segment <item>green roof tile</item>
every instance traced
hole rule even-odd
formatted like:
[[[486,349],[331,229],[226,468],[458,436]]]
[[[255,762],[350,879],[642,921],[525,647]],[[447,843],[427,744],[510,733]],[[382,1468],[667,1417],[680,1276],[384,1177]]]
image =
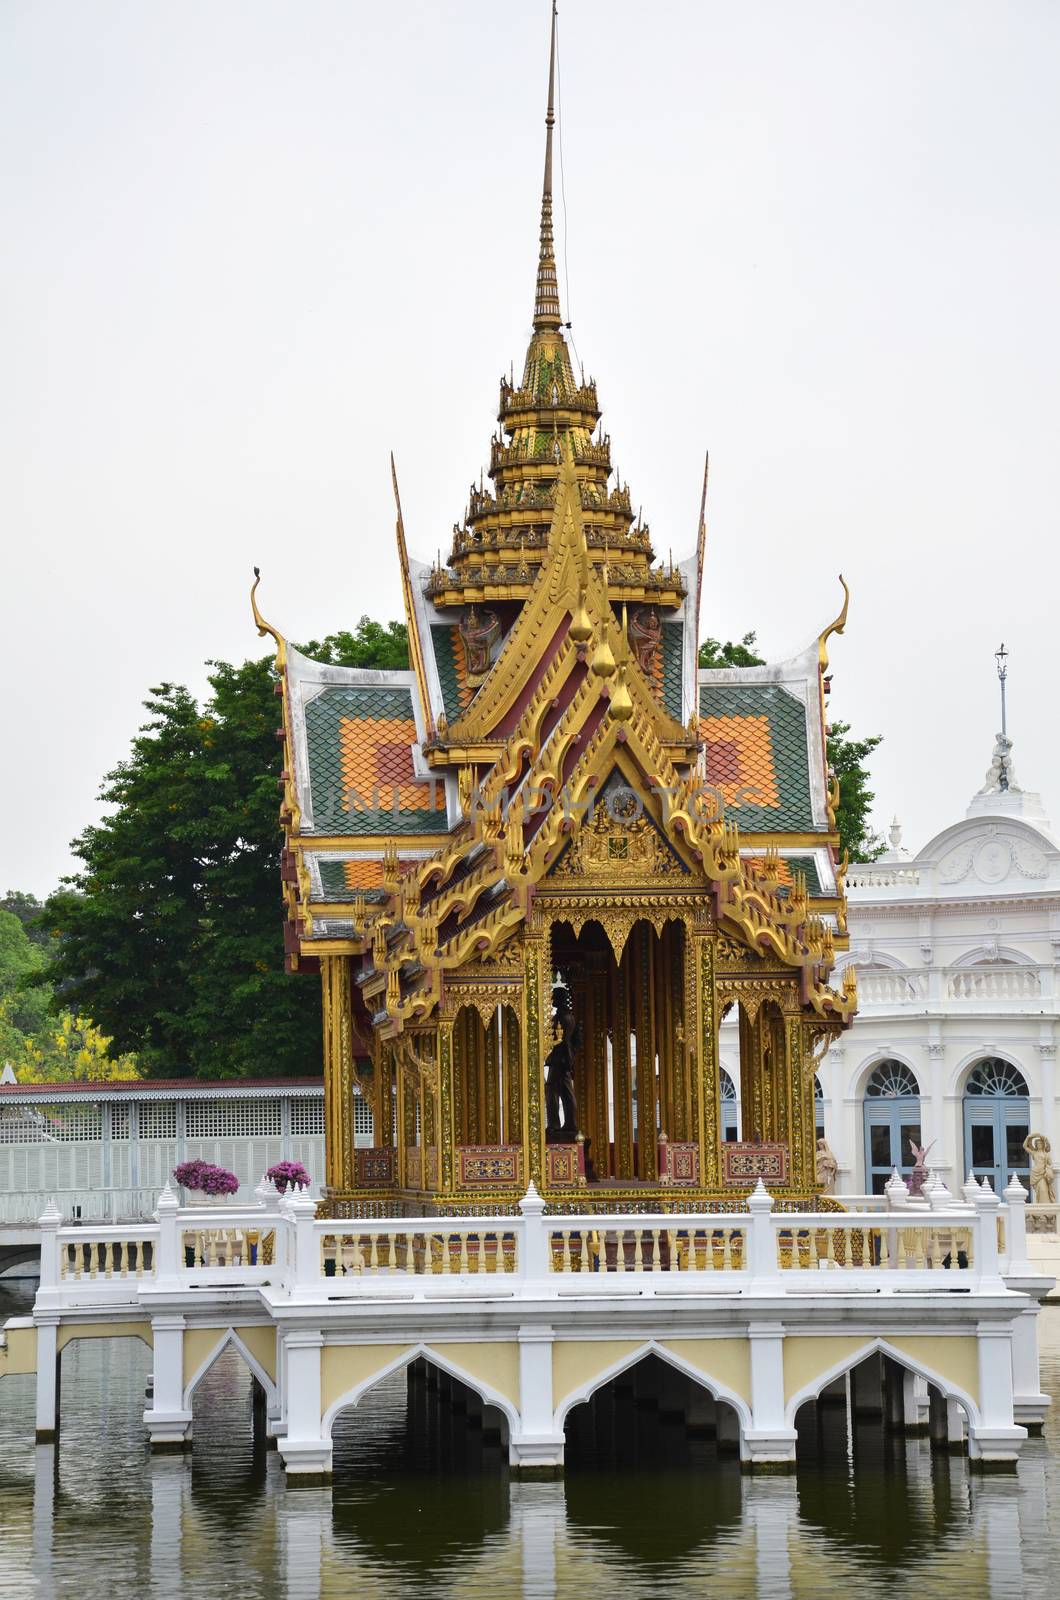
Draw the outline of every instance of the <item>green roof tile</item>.
[[[803,704],[783,688],[770,684],[707,683],[700,685],[699,703],[706,748],[707,783],[718,789],[726,812],[746,831],[806,831],[814,828],[809,780],[806,714]]]
[[[446,833],[447,827],[443,784],[416,780],[411,749],[417,738],[410,691],[406,686],[328,687],[304,708],[314,831],[372,836],[406,833]]]

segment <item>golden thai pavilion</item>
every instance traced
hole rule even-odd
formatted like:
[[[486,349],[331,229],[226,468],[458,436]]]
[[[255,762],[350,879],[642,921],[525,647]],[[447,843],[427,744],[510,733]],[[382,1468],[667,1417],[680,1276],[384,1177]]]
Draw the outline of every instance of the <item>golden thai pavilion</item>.
[[[634,516],[629,488],[614,481],[595,383],[576,380],[561,319],[552,229],[554,19],[533,330],[519,383],[502,380],[488,478],[475,487],[444,564],[427,567],[409,559],[398,505],[397,541],[408,627],[410,671],[368,671],[317,664],[277,638],[283,711],[283,875],[288,969],[321,974],[325,1039],[327,1206],[337,1215],[511,1208],[532,1181],[553,1208],[617,1210],[708,1206],[763,1177],[778,1198],[815,1196],[814,1061],[856,1008],[852,977],[840,993],[827,984],[846,921],[832,779],[825,759],[826,642],[845,612],[797,658],[766,667],[704,671],[696,664],[704,537],[680,566],[656,561],[649,527]],[[739,1008],[743,1138],[725,1144],[719,1121],[718,1024],[729,1008]],[[374,1108],[373,1147],[356,1147],[354,1093]]]

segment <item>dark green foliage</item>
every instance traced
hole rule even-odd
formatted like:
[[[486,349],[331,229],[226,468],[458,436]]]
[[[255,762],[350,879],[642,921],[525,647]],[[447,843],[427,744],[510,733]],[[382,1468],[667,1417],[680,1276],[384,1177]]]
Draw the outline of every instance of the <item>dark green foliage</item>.
[[[840,795],[837,811],[837,823],[840,840],[840,852],[847,850],[852,861],[874,860],[884,850],[884,841],[869,827],[869,812],[875,796],[869,788],[868,759],[882,740],[882,734],[855,741],[849,738],[850,724],[837,722],[829,726],[826,743],[828,762],[839,781]],[[764,664],[764,658],[756,653],[756,633],[750,631],[738,642],[707,639],[700,645],[699,666],[705,668],[748,667]]]
[[[699,654],[699,667],[704,668],[746,667],[764,664],[764,659],[755,652],[756,632],[748,632],[740,642],[727,641],[723,643],[711,637],[701,643]]]
[[[60,936],[49,970],[66,1006],[90,1017],[113,1041],[113,1053],[135,1052],[145,1077],[311,1076],[321,1069],[319,983],[283,973],[283,917],[279,873],[278,779],[282,748],[274,733],[281,719],[271,658],[241,664],[211,663],[210,695],[202,707],[181,685],[160,684],[145,702],[149,715],[126,760],[107,776],[101,795],[108,813],[73,842],[82,868],[46,903],[46,927]],[[354,633],[340,633],[305,646],[307,655],[334,664],[388,668],[408,665],[404,625],[380,625],[364,617]]]
[[[840,839],[840,851],[848,849],[851,861],[868,861],[880,856],[886,844],[869,826],[869,812],[875,796],[869,788],[868,759],[883,739],[881,734],[861,740],[849,739],[850,724],[838,721],[830,725],[827,740],[827,753],[829,764],[839,781],[840,791],[837,813],[837,822]]]
[[[8,912],[16,916],[21,923],[30,942],[43,948],[48,948],[52,937],[39,919],[43,908],[42,904],[33,894],[9,889],[6,896],[0,900],[0,910]]]

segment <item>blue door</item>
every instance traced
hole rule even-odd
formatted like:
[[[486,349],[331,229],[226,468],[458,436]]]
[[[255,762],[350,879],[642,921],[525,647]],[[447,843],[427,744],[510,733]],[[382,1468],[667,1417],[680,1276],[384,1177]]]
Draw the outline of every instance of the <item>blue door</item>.
[[[977,1179],[988,1178],[995,1193],[1000,1194],[1016,1172],[1026,1186],[1030,1158],[1023,1146],[1029,1134],[1029,1096],[1027,1084],[1021,1073],[1009,1063],[997,1058],[987,1058],[976,1065],[967,1082],[964,1098],[965,1166]]]
[[[726,1142],[735,1142],[738,1137],[737,1107],[735,1087],[732,1078],[725,1069],[720,1068],[720,1102],[722,1133],[722,1139]]]
[[[866,1087],[863,1109],[864,1123],[866,1191],[881,1195],[895,1167],[907,1181],[913,1166],[912,1142],[922,1143],[919,1087],[910,1069],[898,1061],[884,1060],[875,1067]]]

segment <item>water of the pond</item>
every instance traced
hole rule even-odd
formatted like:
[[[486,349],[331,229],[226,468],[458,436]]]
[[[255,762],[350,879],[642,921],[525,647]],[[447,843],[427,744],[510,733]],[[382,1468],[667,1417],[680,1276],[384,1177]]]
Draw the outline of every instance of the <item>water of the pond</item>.
[[[688,1438],[682,1425],[636,1405],[601,1429],[584,1407],[564,1481],[536,1484],[509,1480],[502,1451],[465,1419],[436,1407],[431,1428],[411,1424],[403,1376],[378,1388],[338,1425],[334,1487],[286,1489],[277,1453],[253,1444],[249,1377],[234,1353],[223,1356],[195,1394],[194,1450],[184,1457],[150,1457],[141,1420],[150,1353],[136,1341],[77,1343],[65,1352],[60,1448],[33,1445],[33,1379],[9,1377],[0,1382],[0,1595],[5,1600],[123,1600],[127,1597],[334,1600],[347,1596],[452,1597],[716,1597],[812,1600],[829,1593],[848,1596],[1014,1597],[1054,1595],[1060,1582],[1060,1307],[1044,1313],[1044,1385],[1057,1408],[1042,1438],[1028,1441],[1017,1477],[978,1477],[963,1458],[933,1455],[926,1441],[888,1439],[875,1424],[832,1427],[820,1456],[791,1478],[748,1478],[709,1441]],[[0,1281],[0,1318],[26,1309],[31,1286]]]

